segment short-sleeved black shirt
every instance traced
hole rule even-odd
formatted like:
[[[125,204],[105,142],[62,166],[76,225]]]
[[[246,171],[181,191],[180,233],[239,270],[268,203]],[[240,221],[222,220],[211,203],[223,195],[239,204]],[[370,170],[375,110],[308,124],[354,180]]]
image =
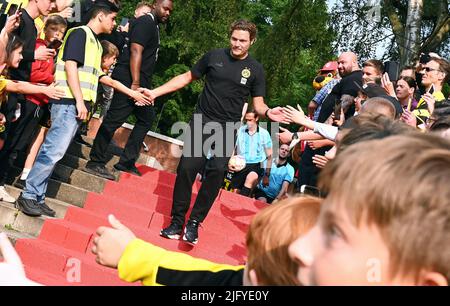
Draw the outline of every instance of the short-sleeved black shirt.
[[[242,115],[242,110],[249,97],[264,97],[266,89],[264,71],[262,65],[249,55],[245,59],[241,60],[233,58],[230,53],[230,49],[217,49],[209,52],[202,57],[194,66],[191,71],[196,78],[200,78],[205,74],[205,86],[200,97],[196,112],[205,115],[209,120],[220,122],[239,122]]]
[[[350,95],[356,97],[358,93],[359,89],[357,85],[362,86],[362,81],[363,73],[361,70],[357,70],[342,78],[342,79],[338,84],[334,86],[331,92],[324,101],[318,118],[318,122],[325,122],[334,110],[334,106],[336,102],[341,99],[342,95]],[[355,108],[353,104],[349,109],[346,114],[346,119],[354,114]]]
[[[64,49],[63,57],[63,61],[67,61],[70,60],[78,62],[78,66],[82,66],[84,63],[85,53],[86,37],[86,33],[82,28],[76,29],[71,32],[67,39]]]
[[[142,87],[149,87],[150,85],[152,75],[157,61],[160,42],[159,29],[157,19],[152,15],[148,14],[140,17],[137,19],[130,23],[129,38],[128,43],[124,46],[113,74],[113,78],[122,80],[126,83],[131,82],[132,78],[130,68],[130,47],[132,43],[136,43],[144,47],[142,58],[140,73],[140,82]]]
[[[32,62],[34,61],[34,55],[36,43],[37,35],[37,30],[34,21],[30,16],[25,9],[21,9],[22,14],[20,20],[19,27],[14,30],[13,34],[18,36],[24,41],[23,52],[22,51],[23,58],[19,65],[19,67],[15,69],[10,69],[10,75],[11,79],[24,81],[28,81],[30,78]]]

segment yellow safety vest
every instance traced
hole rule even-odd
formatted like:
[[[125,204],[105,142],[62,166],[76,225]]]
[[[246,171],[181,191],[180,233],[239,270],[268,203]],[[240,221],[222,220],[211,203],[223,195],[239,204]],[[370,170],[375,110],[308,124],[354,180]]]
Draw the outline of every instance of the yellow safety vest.
[[[73,30],[78,29],[83,29],[86,34],[86,39],[84,63],[83,66],[78,67],[78,76],[84,101],[90,101],[93,105],[96,101],[99,76],[104,75],[101,68],[101,62],[103,49],[100,43],[93,33],[91,29],[86,26],[80,26],[69,30],[59,51],[57,58],[55,73],[55,81],[58,85],[57,86],[65,91],[65,98],[75,99],[67,81],[67,74],[65,70],[65,62],[63,59],[64,50],[67,39]]]

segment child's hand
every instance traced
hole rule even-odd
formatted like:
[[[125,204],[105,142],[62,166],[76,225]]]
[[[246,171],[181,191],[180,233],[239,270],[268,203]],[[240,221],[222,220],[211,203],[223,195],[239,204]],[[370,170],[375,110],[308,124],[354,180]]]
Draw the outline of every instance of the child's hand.
[[[94,245],[92,248],[92,252],[97,256],[96,259],[97,263],[108,267],[117,268],[119,262],[128,244],[136,238],[133,232],[119,221],[113,215],[109,215],[108,218],[111,227],[99,227],[96,232],[98,236],[94,238]]]
[[[154,101],[149,98],[144,94],[139,92],[140,91],[133,91],[132,97],[136,102],[135,104],[138,106],[153,105],[154,103]]]
[[[65,95],[65,94],[64,90],[61,89],[56,87],[56,83],[52,83],[51,85],[44,87],[44,91],[43,93],[52,99],[59,100],[59,99],[64,97]]]
[[[6,118],[1,112],[0,115],[0,126],[4,126],[4,125],[6,122]]]
[[[34,54],[35,60],[44,61],[46,61],[50,59],[53,59],[56,54],[56,51],[53,49],[48,48],[44,46],[42,46],[37,49],[36,49]]]

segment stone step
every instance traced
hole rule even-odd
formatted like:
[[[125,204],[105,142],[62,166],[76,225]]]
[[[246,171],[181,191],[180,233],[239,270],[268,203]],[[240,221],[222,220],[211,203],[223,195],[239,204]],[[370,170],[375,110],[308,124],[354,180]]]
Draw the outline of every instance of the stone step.
[[[90,159],[89,154],[90,156],[91,149],[90,147],[74,142],[72,142],[68,149],[66,153],[75,157],[81,158],[87,161],[88,160]],[[120,157],[118,156],[121,153],[120,148],[114,147],[114,148],[110,146],[108,149],[108,163],[112,163],[113,165],[119,161]]]
[[[16,231],[17,230],[8,229],[4,227],[0,229],[0,233],[1,232],[5,233],[13,245],[15,245],[16,241],[20,239],[27,239],[34,238],[36,237],[29,234],[28,234]],[[0,257],[1,259],[1,254]]]
[[[13,204],[2,202],[0,202],[0,226],[11,231],[16,231],[20,233],[25,233],[35,237],[39,235],[45,220],[50,219],[50,217],[43,216],[39,217],[30,217],[20,212],[15,208]]]
[[[46,197],[51,197],[75,206],[83,207],[86,198],[89,191],[83,188],[78,187],[65,183],[51,179],[49,181]]]
[[[56,218],[64,218],[65,215],[67,210],[71,205],[59,200],[53,198],[47,197],[45,201],[48,206],[54,210],[55,210],[56,214]],[[17,199],[19,196],[22,190],[18,188],[11,186],[6,186],[6,188],[9,194]]]
[[[61,164],[57,164],[53,173],[52,178],[59,181],[78,187],[94,192],[100,193],[103,191],[105,184],[107,180],[103,178],[93,175],[81,170],[72,168]]]
[[[80,144],[75,142],[72,142],[68,149],[67,154],[87,160],[90,160],[89,156],[91,151],[91,148],[85,145]],[[108,164],[112,164],[112,165],[116,164],[119,160],[122,153],[122,148],[116,146],[110,145],[107,150],[108,154]],[[140,154],[136,162],[136,163],[154,167],[162,170],[161,166],[155,159],[155,158],[145,154]],[[83,138],[87,141],[89,138]]]
[[[83,171],[79,171],[72,175],[67,178],[66,176],[66,181],[76,181],[78,186],[64,182],[64,176],[63,178],[57,176],[57,180],[53,177],[49,179],[47,188],[46,197],[51,198],[57,199],[63,202],[80,207],[82,207],[89,192],[102,189],[101,186],[104,186],[105,182],[100,182],[101,178],[97,178],[94,176],[88,174],[80,173]],[[17,186],[16,184],[19,179],[18,175],[16,178],[12,177],[8,179],[7,183],[11,185]],[[59,168],[60,175],[62,171],[67,173],[68,169]],[[89,185],[90,182],[97,182],[97,185]],[[82,181],[87,178],[90,180]],[[89,188],[89,190],[84,188]]]
[[[59,161],[59,163],[71,168],[80,170],[84,169],[88,161],[87,159],[66,153],[64,157]],[[120,159],[116,156],[110,160],[106,165],[106,167],[109,171],[113,172],[113,167],[119,160]]]
[[[30,235],[34,237],[39,235],[45,220],[49,219],[64,218],[67,210],[71,205],[53,198],[46,198],[46,204],[56,212],[56,218],[46,217],[48,216],[30,217],[17,210],[13,204],[4,202],[0,202],[0,227],[10,231],[13,233],[17,233],[16,238],[30,238],[25,235]],[[5,186],[8,192],[12,197],[18,198],[21,191],[20,189],[10,186]],[[24,237],[21,236],[23,233]]]

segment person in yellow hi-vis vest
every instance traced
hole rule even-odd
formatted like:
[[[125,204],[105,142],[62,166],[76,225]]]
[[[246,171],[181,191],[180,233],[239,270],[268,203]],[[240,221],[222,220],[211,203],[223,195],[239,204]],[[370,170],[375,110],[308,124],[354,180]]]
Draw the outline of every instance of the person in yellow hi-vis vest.
[[[48,181],[54,169],[55,165],[65,154],[81,122],[87,118],[90,106],[96,101],[97,89],[99,78],[104,74],[101,69],[102,48],[97,36],[103,33],[110,34],[116,24],[115,20],[118,10],[116,5],[108,1],[98,1],[88,25],[75,28],[69,30],[57,57],[55,79],[59,88],[65,91],[65,97],[59,100],[50,100],[52,125],[38,155],[35,163],[29,174],[24,190],[16,202],[16,207],[24,213],[30,216],[39,216],[43,214],[52,216],[56,213],[45,204],[45,197]]]
[[[429,61],[422,66],[422,71],[423,75],[422,82],[426,89],[426,94],[422,96],[416,108],[413,113],[417,119],[417,125],[425,128],[427,120],[430,116],[434,109],[434,104],[445,100],[445,96],[442,92],[443,85],[450,79],[450,66],[449,62],[441,58],[431,57]]]

